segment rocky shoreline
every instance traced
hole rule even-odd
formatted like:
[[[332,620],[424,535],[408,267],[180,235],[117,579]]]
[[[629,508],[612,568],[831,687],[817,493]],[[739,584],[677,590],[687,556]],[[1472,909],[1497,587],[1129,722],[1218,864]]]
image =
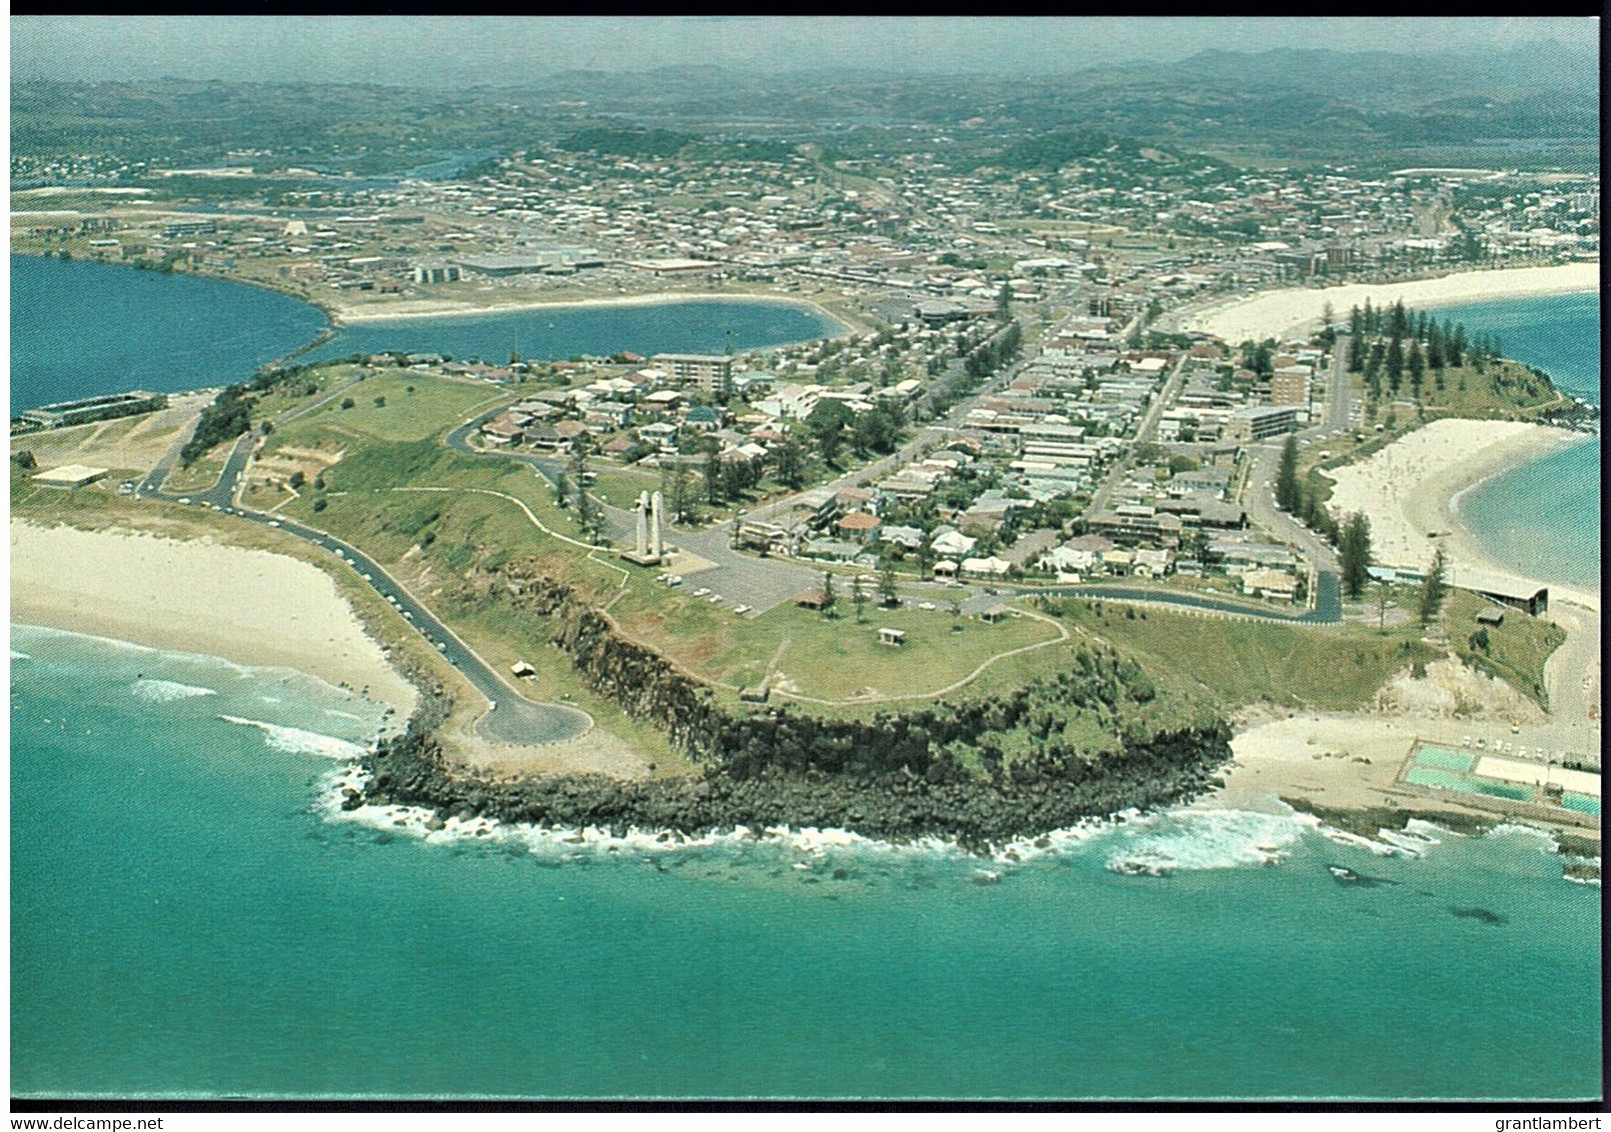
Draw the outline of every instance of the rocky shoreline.
[[[1214,775],[1231,760],[1229,725],[1217,718],[1166,729],[1137,726],[1132,710],[1153,700],[1153,687],[1138,667],[1110,652],[1082,652],[1069,672],[987,700],[935,704],[900,714],[881,713],[868,720],[819,718],[790,708],[729,708],[657,653],[622,638],[607,619],[562,582],[512,571],[501,588],[516,609],[548,618],[556,643],[594,690],[618,703],[631,716],[655,723],[702,768],[700,774],[638,782],[583,774],[505,779],[455,763],[433,733],[447,715],[443,701],[427,696],[405,734],[380,741],[364,760],[368,784],[347,794],[344,806],[410,804],[434,808],[439,819],[477,816],[548,826],[666,829],[692,835],[745,826],[837,827],[881,840],[906,841],[935,835],[974,849],[1035,837],[1090,819],[1184,802],[1220,784]],[[1111,750],[1081,750],[1059,734],[1060,719],[1079,712],[1094,713],[1112,733]]]

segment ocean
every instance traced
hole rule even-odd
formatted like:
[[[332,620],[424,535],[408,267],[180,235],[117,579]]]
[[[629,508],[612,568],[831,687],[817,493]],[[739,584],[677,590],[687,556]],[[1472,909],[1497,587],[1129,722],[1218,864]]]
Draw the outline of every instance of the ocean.
[[[1495,477],[1462,494],[1457,504],[1462,520],[1496,560],[1529,576],[1586,587],[1598,587],[1600,574],[1600,438],[1596,436]],[[1434,314],[1464,324],[1469,334],[1481,332],[1499,335],[1503,353],[1548,372],[1559,389],[1597,405],[1601,402],[1599,296],[1592,292],[1438,307]]]
[[[1545,837],[1519,828],[1466,838],[1428,827],[1370,845],[1295,815],[1184,810],[1081,831],[1014,861],[980,861],[953,850],[727,839],[686,847],[570,840],[502,829],[425,835],[389,811],[347,816],[332,804],[353,747],[375,734],[378,709],[306,676],[12,626],[12,1092],[17,1096],[466,1097],[1192,1097],[1581,1098],[1600,1094],[1599,889],[1566,881]],[[1169,876],[1121,876],[1110,864],[1143,861]],[[1338,883],[1331,864],[1380,881],[1370,886]]]

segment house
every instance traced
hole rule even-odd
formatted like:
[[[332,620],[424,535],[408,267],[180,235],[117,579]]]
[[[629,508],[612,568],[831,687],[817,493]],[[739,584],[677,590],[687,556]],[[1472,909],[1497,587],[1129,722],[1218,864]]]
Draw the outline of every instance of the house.
[[[979,540],[963,535],[953,527],[943,526],[936,531],[930,542],[931,548],[938,554],[950,557],[960,557],[973,549]]]
[[[683,394],[676,390],[660,390],[649,394],[643,398],[640,407],[643,411],[650,413],[665,414],[672,412],[679,406],[683,399]]]
[[[519,443],[523,438],[523,429],[508,412],[483,425],[481,431],[486,443],[490,446],[512,446]]]
[[[978,617],[984,622],[994,624],[1006,618],[1010,613],[1009,607],[1003,603],[998,603],[981,612]]]
[[[798,607],[806,608],[816,611],[821,611],[829,603],[826,594],[820,589],[811,589],[796,596],[795,603]]]
[[[1295,598],[1298,581],[1293,575],[1281,571],[1265,569],[1248,570],[1242,577],[1243,593],[1290,601]]]
[[[684,419],[684,424],[699,431],[712,432],[718,429],[721,424],[721,414],[714,406],[703,405],[694,407],[689,411]]]
[[[898,647],[904,643],[906,633],[901,630],[886,627],[878,629],[879,640],[881,644]]]
[[[641,438],[646,441],[657,444],[664,450],[673,444],[678,430],[676,426],[668,422],[659,422],[641,427],[638,431]]]
[[[545,425],[527,426],[523,433],[526,445],[535,450],[557,452],[563,449],[568,442],[554,427]]]
[[[924,535],[920,528],[895,525],[883,526],[878,533],[878,542],[898,545],[908,550],[917,550],[922,544]]]
[[[818,538],[807,543],[805,549],[805,557],[834,562],[854,562],[866,552],[860,544],[831,538]]]
[[[623,458],[641,443],[634,437],[627,435],[622,435],[610,439],[602,445],[602,450],[606,455],[616,458]]]
[[[1504,614],[1504,610],[1497,608],[1490,608],[1479,611],[1475,618],[1479,625],[1497,627],[1502,625]]]
[[[837,523],[837,530],[844,537],[863,542],[869,541],[875,535],[881,524],[877,517],[865,511],[854,511],[843,516]]]
[[[1168,573],[1173,563],[1174,556],[1172,551],[1165,549],[1137,549],[1134,554],[1133,571],[1134,576],[1161,578]]]
[[[1012,564],[1006,560],[995,556],[981,557],[972,557],[964,559],[961,564],[961,571],[967,574],[983,577],[1002,577],[1006,575]]]

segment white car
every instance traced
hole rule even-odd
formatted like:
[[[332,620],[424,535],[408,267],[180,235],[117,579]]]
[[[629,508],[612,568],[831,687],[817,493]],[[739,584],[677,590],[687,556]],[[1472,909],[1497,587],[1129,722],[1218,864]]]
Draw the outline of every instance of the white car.
[[[693,596],[697,598],[702,598],[707,596],[711,591],[706,587],[701,587],[693,591]]]
[[[923,601],[918,604],[917,608],[921,610],[930,611],[934,610],[936,607],[934,603],[927,601]]]
[[[735,614],[742,615],[750,611],[752,607],[744,604],[741,604],[734,607],[733,611]]]

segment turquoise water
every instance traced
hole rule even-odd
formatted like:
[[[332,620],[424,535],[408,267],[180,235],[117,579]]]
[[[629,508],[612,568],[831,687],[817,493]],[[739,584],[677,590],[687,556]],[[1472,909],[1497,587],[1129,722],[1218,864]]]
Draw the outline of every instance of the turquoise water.
[[[341,328],[335,337],[307,355],[310,360],[340,359],[354,355],[394,351],[440,353],[454,358],[504,364],[516,353],[526,360],[565,359],[580,355],[609,356],[626,350],[646,356],[664,352],[722,353],[730,346],[736,353],[841,334],[843,325],[810,307],[781,301],[723,299],[657,303],[634,306],[561,307],[480,315],[405,319],[361,323]]]
[[[1183,812],[1098,831],[1037,860],[986,866],[954,853],[841,848],[820,857],[783,845],[730,842],[653,853],[495,835],[426,841],[383,819],[345,820],[325,808],[344,747],[374,733],[377,708],[305,677],[12,627],[11,1087],[16,1095],[1272,1097],[1586,1097],[1600,1095],[1599,890],[1562,881],[1560,859],[1526,831],[1405,842],[1422,856],[1376,856],[1285,815]],[[1369,887],[1335,883],[1327,864],[1399,883]],[[1168,876],[1122,876],[1106,867],[1119,859],[1149,863]]]
[[[255,287],[204,277],[143,271],[117,265],[13,255],[10,259],[11,305],[11,413],[66,399],[137,389],[170,392],[235,383],[250,378],[257,368],[313,340],[329,323],[322,311],[298,300]]]
[[[1596,436],[1487,481],[1462,495],[1457,505],[1462,519],[1497,561],[1531,576],[1583,586],[1598,586],[1600,567],[1600,439]],[[1600,399],[1599,295],[1587,293],[1463,305],[1436,309],[1437,316],[1464,323],[1470,335],[1480,331],[1499,335],[1504,354],[1547,371],[1558,388],[1599,405]]]
[[[1475,757],[1452,750],[1434,747],[1422,747],[1415,756],[1415,762],[1421,765],[1441,768],[1447,770],[1463,772],[1469,771],[1475,762]]]
[[[1563,807],[1577,812],[1599,816],[1601,812],[1601,806],[1600,799],[1592,796],[1575,794],[1569,792],[1564,794],[1562,802]]]

